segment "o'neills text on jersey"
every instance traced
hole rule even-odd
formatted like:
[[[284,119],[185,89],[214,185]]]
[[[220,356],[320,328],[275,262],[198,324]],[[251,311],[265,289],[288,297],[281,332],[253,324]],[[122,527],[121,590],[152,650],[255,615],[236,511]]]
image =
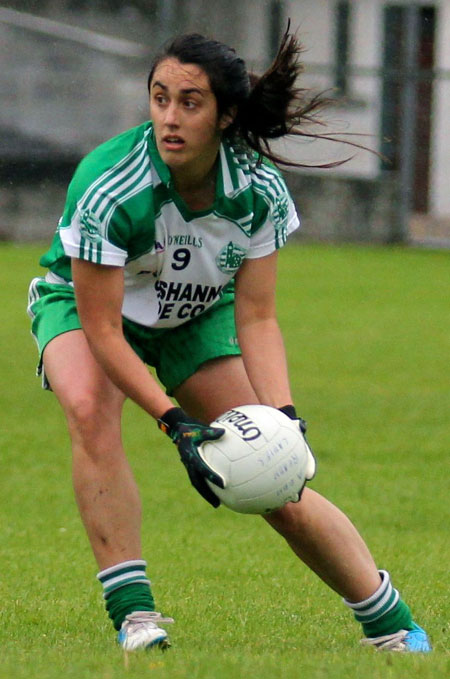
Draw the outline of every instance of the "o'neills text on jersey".
[[[198,248],[203,248],[203,238],[194,236],[187,234],[189,235],[169,235],[167,239],[167,245],[189,245]]]

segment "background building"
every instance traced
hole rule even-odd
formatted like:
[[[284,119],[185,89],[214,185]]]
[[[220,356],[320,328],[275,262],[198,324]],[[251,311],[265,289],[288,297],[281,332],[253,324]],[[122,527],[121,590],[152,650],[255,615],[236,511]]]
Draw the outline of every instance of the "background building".
[[[375,0],[249,0],[245,2],[214,0],[40,0],[14,0],[0,5],[0,88],[2,104],[0,108],[0,234],[5,238],[33,238],[53,230],[64,199],[64,187],[78,159],[101,141],[147,118],[146,78],[152,56],[163,40],[177,32],[194,30],[210,34],[236,47],[254,71],[262,71],[271,61],[289,17],[305,47],[302,86],[328,92],[334,103],[324,115],[330,131],[379,151],[384,157],[326,141],[289,141],[280,147],[284,154],[312,165],[354,156],[351,161],[335,169],[288,172],[288,179],[304,216],[305,234],[314,238],[413,242],[436,245],[450,245],[450,192],[447,187],[450,170],[450,130],[447,113],[450,103],[450,2],[442,0],[416,2]]]

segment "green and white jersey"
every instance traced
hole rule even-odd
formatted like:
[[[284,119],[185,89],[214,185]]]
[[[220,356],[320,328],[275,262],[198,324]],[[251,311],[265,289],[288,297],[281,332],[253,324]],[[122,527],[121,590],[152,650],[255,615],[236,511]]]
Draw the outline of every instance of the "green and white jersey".
[[[194,318],[216,302],[245,259],[262,257],[282,246],[291,232],[300,225],[294,205],[279,171],[267,162],[257,165],[250,155],[236,150],[227,141],[221,145],[214,204],[207,210],[191,211],[174,189],[169,170],[160,157],[154,141],[152,123],[145,123],[122,134],[99,146],[81,162],[69,187],[65,209],[50,249],[41,260],[41,264],[49,268],[48,280],[71,285],[70,258],[78,258],[101,264],[125,267],[125,285],[123,316],[148,327],[174,327]]]

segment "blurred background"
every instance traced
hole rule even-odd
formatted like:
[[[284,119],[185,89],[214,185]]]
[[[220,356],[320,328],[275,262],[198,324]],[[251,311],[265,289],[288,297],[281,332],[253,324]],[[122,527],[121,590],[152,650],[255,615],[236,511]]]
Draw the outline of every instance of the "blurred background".
[[[289,158],[313,165],[353,157],[339,168],[287,170],[285,175],[303,218],[303,239],[339,242],[403,243],[424,247],[450,247],[450,4],[449,0],[388,2],[384,0],[101,0],[0,0],[0,240],[27,241],[51,238],[64,205],[65,188],[80,158],[97,144],[148,118],[146,79],[154,53],[169,36],[186,31],[202,32],[230,44],[246,59],[249,69],[261,73],[272,61],[289,18],[304,47],[305,70],[300,86],[326,92],[333,100],[324,117],[329,131],[372,148],[382,156],[331,142],[287,140],[277,149]]]

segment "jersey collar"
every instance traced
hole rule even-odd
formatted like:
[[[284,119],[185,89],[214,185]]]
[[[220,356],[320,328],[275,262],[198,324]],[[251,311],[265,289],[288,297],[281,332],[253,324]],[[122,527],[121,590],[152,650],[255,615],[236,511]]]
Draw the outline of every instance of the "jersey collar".
[[[234,193],[241,188],[239,176],[237,169],[235,157],[235,152],[227,141],[221,143],[219,150],[218,169],[216,183],[216,191],[215,202],[224,197],[232,197]],[[152,124],[150,121],[150,128],[148,138],[148,146],[152,164],[155,169],[160,181],[168,188],[173,189],[171,173],[169,169],[162,159],[157,148]]]
[[[171,177],[170,170],[161,158],[154,138],[154,132],[153,127],[151,122],[148,137],[148,146],[150,157],[152,162],[152,166],[155,168],[159,178],[162,183],[169,187],[171,183]]]

